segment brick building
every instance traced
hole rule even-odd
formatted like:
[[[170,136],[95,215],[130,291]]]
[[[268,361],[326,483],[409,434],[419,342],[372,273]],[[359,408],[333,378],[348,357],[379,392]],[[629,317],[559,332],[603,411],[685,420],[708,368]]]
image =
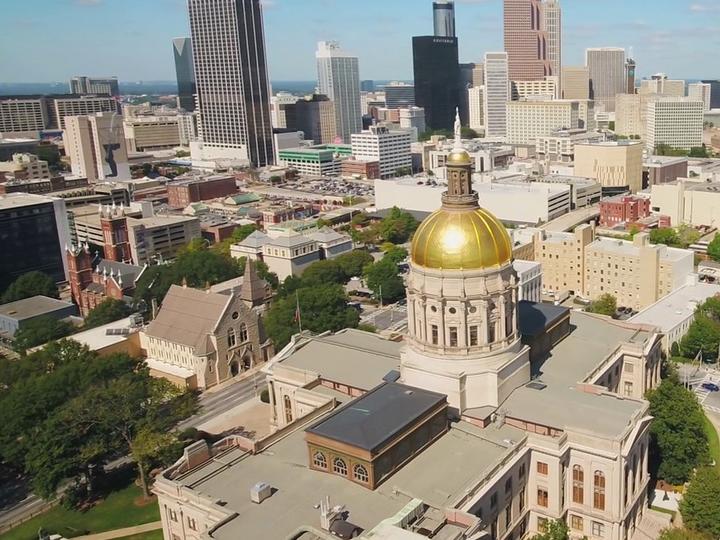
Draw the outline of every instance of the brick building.
[[[623,223],[630,225],[650,215],[650,199],[633,196],[619,195],[605,199],[600,202],[600,225],[606,227],[613,227]]]
[[[171,207],[178,208],[183,208],[192,203],[224,197],[237,193],[238,190],[233,176],[227,175],[213,175],[215,176],[197,177],[193,177],[168,184],[167,188],[168,196],[168,203]]]
[[[380,179],[380,165],[379,161],[372,161],[350,159],[342,161],[341,165],[341,176],[351,176],[358,175],[366,179]]]

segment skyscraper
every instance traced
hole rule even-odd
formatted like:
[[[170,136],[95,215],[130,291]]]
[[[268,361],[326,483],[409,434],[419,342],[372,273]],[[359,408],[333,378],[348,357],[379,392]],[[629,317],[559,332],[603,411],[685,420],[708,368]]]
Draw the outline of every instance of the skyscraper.
[[[704,110],[706,111],[710,110],[712,98],[711,89],[711,85],[707,83],[692,83],[688,85],[688,98],[695,101],[702,101],[704,105]]]
[[[508,70],[508,55],[504,52],[491,52],[485,54],[484,64],[485,71],[484,113],[485,131],[486,137],[505,137],[507,124],[506,109],[506,104],[510,99],[510,94]]]
[[[273,163],[273,142],[270,109],[270,97],[261,5],[260,0],[188,0],[193,56],[200,114],[201,140],[196,158],[207,160],[222,158],[247,159],[258,167]]]
[[[426,122],[428,129],[436,130],[441,129],[452,129],[454,123],[455,111],[458,106],[460,98],[460,73],[458,59],[458,40],[454,37],[416,36],[413,40],[413,58],[416,106],[425,108]]]
[[[562,68],[562,81],[561,85],[562,89],[561,94],[563,99],[581,99],[585,100],[589,99],[590,85],[588,68],[583,66],[579,67],[575,67],[568,66]]]
[[[79,76],[71,79],[69,84],[71,93],[80,95],[91,94],[114,96],[120,96],[118,80],[117,77],[103,78],[95,78],[84,76]]]
[[[720,80],[702,80],[701,82],[705,84],[710,84],[710,108],[713,109],[720,108]]]
[[[550,64],[550,74],[561,78],[562,60],[562,16],[560,2],[559,0],[545,0],[541,7],[542,19],[542,30],[546,33],[547,39],[547,59]]]
[[[80,116],[70,116],[66,118],[63,136],[65,152],[70,158],[73,175],[85,178],[91,183],[110,180],[126,180],[131,179],[126,142],[124,133],[122,117],[115,113],[97,113],[92,115]]]
[[[635,94],[636,92],[635,86],[636,80],[636,62],[631,58],[627,58],[625,66],[625,71],[626,93],[629,94]]]
[[[604,105],[606,112],[615,112],[615,96],[626,92],[625,71],[625,50],[621,48],[605,47],[603,48],[592,48],[586,49],[586,65],[589,71],[590,85],[590,97],[598,104]]]
[[[178,90],[178,106],[188,112],[193,112],[195,109],[195,97],[196,89],[191,38],[186,37],[173,39],[173,48]]]
[[[331,41],[318,43],[316,54],[319,92],[329,97],[334,102],[336,122],[336,133],[346,143],[350,143],[351,135],[362,131],[362,114],[360,100],[359,59],[342,51],[338,42]]]
[[[542,0],[504,0],[504,48],[508,56],[509,74],[510,80],[536,80],[552,74],[552,69],[548,57],[547,33],[543,29]],[[559,5],[554,13],[557,17],[557,27],[553,26],[557,36],[557,42],[559,46]],[[559,47],[556,53],[559,61]]]
[[[396,109],[407,108],[415,106],[415,90],[413,85],[400,82],[392,82],[384,87],[386,107],[390,109]]]
[[[433,3],[434,35],[438,37],[455,37],[455,21],[454,4],[453,0],[440,0]]]

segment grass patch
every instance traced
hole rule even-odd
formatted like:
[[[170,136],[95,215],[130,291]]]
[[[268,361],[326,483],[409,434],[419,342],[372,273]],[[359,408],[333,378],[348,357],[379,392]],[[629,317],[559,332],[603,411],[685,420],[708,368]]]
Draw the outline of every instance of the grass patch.
[[[675,511],[656,506],[651,506],[650,508],[655,511],[673,516],[674,517],[676,513]]]
[[[704,426],[708,439],[711,459],[715,460],[715,469],[720,473],[720,437],[712,422],[704,415]]]
[[[163,532],[161,528],[157,530],[148,532],[130,536],[124,537],[117,540],[163,540]]]
[[[51,533],[57,533],[67,537],[71,537],[108,531],[152,522],[160,520],[159,507],[155,501],[141,506],[135,505],[135,500],[142,496],[141,489],[132,484],[123,489],[113,492],[105,499],[89,510],[82,512],[71,510],[58,506],[1,535],[0,540],[36,540],[38,536],[38,530],[42,528]],[[159,537],[137,537],[147,540],[158,538],[162,538],[162,532]]]

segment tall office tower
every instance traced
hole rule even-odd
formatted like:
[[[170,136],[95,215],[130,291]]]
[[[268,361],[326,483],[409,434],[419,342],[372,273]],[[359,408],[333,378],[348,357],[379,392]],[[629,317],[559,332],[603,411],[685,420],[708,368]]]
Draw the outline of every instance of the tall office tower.
[[[479,133],[485,130],[484,115],[484,86],[477,86],[468,89],[469,117],[469,127]]]
[[[412,107],[415,105],[415,89],[413,85],[399,82],[392,82],[384,87],[386,107],[389,109],[398,109]]]
[[[546,33],[547,41],[547,59],[550,64],[550,75],[556,76],[561,79],[562,61],[562,16],[560,2],[559,0],[545,0],[541,7],[542,21],[542,30]]]
[[[635,83],[636,85],[636,63],[632,58],[627,58],[625,66],[625,75],[626,89],[625,93],[630,94],[635,94],[636,92]]]
[[[467,126],[469,125],[469,95],[468,91],[473,87],[481,85],[482,83],[476,84],[477,74],[477,64],[473,63],[461,63],[459,66],[460,79],[459,77],[459,87],[460,95],[458,103],[461,122],[462,125]]]
[[[684,97],[661,97],[647,104],[647,121],[646,146],[649,151],[656,151],[659,145],[664,145],[689,151],[694,147],[702,147],[703,137],[703,122],[704,118],[703,103],[699,101],[693,101]]]
[[[710,110],[712,100],[711,85],[707,83],[693,83],[688,85],[688,96],[691,100],[698,101],[702,101],[704,105],[704,110],[706,111]]]
[[[316,144],[329,144],[333,142],[336,136],[336,121],[334,104],[327,96],[315,94],[310,98],[297,100],[294,104],[284,106],[284,115],[287,128],[303,132],[306,139],[312,140]]]
[[[562,75],[561,86],[562,88],[561,95],[563,99],[589,99],[590,87],[588,67],[569,67],[562,67]]]
[[[83,76],[79,76],[71,79],[69,83],[71,93],[80,95],[89,94],[116,96],[120,96],[118,80],[117,77],[103,78],[94,78]]]
[[[659,94],[668,96],[683,97],[685,96],[685,80],[672,80],[668,79],[667,75],[663,73],[658,73],[653,75],[650,79],[643,79],[640,83],[639,94]]]
[[[546,32],[542,30],[542,5],[541,0],[504,0],[504,47],[508,56],[509,70],[509,76],[511,80],[536,80],[552,74],[551,66],[548,59],[547,38]]]
[[[456,37],[417,36],[413,38],[413,62],[416,106],[425,108],[426,122],[428,129],[434,130],[443,129],[452,129],[454,124],[455,111],[460,101],[460,72],[458,58],[458,41]]]
[[[482,86],[485,84],[484,79],[484,63],[475,63],[472,73],[472,87]]]
[[[700,82],[711,85],[710,96],[710,109],[720,109],[720,80],[703,80]]]
[[[346,143],[350,143],[351,135],[362,131],[362,115],[360,99],[359,65],[357,57],[349,55],[342,51],[338,42],[331,41],[318,43],[316,54],[318,75],[318,88],[320,93],[329,97],[335,106],[336,128],[336,135]]]
[[[438,37],[455,37],[455,25],[454,0],[442,0],[433,2],[434,35]]]
[[[504,52],[491,52],[485,54],[484,64],[485,70],[484,112],[485,132],[486,137],[505,137],[507,125],[506,105],[510,98],[510,92],[508,54]]]
[[[586,49],[586,65],[589,71],[590,85],[590,98],[594,100],[596,104],[603,104],[606,112],[615,112],[615,96],[626,92],[625,75],[625,51],[621,48],[604,47],[606,48],[592,48]]]
[[[258,167],[273,163],[274,158],[270,106],[270,95],[261,4],[261,0],[188,0],[191,34],[202,138],[192,159],[209,160],[220,158],[247,159]]]
[[[70,157],[72,174],[86,179],[91,183],[103,180],[127,180],[131,178],[122,117],[114,113],[98,113],[93,115],[81,116],[70,116],[65,119],[65,128],[63,132],[63,139],[66,155]]]
[[[193,112],[195,109],[195,97],[196,89],[192,47],[192,43],[191,39],[187,37],[173,39],[173,48],[176,74],[178,89],[178,106],[188,112]]]

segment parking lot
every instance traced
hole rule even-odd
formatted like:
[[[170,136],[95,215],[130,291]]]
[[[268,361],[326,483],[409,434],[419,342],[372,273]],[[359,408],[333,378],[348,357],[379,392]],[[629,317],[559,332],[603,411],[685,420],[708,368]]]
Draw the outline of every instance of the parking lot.
[[[366,198],[374,196],[374,188],[372,184],[358,181],[351,181],[335,178],[327,178],[325,179],[301,180],[294,182],[287,182],[281,187],[302,191],[347,197],[352,196],[356,196]]]

